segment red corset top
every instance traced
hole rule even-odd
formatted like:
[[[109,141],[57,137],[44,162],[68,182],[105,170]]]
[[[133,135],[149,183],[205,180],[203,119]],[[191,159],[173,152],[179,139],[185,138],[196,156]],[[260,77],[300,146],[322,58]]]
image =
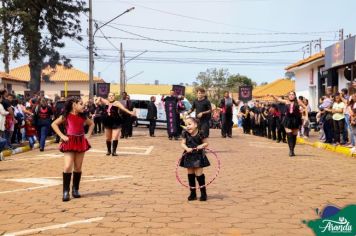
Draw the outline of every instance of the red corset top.
[[[85,134],[84,129],[84,124],[86,119],[77,115],[74,115],[70,113],[67,117],[66,123],[67,135],[83,135]]]

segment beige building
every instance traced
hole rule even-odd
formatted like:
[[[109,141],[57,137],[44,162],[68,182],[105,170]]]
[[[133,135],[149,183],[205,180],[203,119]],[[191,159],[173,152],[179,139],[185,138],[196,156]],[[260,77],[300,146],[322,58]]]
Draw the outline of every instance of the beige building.
[[[24,79],[13,76],[4,72],[0,72],[0,89],[6,88],[9,92],[14,91],[16,92],[21,90],[23,95],[23,91],[27,90],[28,85],[28,81],[24,80]]]
[[[67,90],[67,96],[89,96],[89,75],[86,73],[81,71],[74,68],[67,68],[61,65],[58,65],[54,68],[48,67],[42,70],[41,79],[41,91],[44,91],[44,94],[50,97],[54,97],[54,95],[64,96],[66,88]],[[30,69],[28,65],[26,65],[10,70],[10,76],[18,78],[27,83],[30,81]],[[16,88],[11,89],[18,94],[23,94],[28,91],[27,86],[23,87],[18,87],[16,84]],[[94,83],[101,83],[105,82],[102,78],[94,77]]]

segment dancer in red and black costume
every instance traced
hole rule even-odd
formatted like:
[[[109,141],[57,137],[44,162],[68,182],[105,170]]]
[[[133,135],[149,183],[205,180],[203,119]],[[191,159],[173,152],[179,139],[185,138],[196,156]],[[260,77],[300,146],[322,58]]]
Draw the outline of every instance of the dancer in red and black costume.
[[[64,114],[55,120],[52,124],[52,128],[63,141],[60,145],[60,151],[64,153],[63,189],[63,201],[70,201],[70,185],[72,173],[73,171],[73,177],[72,196],[75,198],[80,198],[79,187],[82,171],[82,165],[85,152],[89,150],[90,146],[87,140],[91,135],[93,131],[94,125],[93,121],[85,116],[83,103],[80,98],[72,97],[67,100],[65,104]],[[62,133],[59,127],[59,126],[64,123],[66,128],[66,134]],[[84,128],[85,124],[89,126],[88,133],[86,139]]]
[[[135,113],[130,111],[124,107],[121,103],[115,100],[115,93],[108,93],[108,100],[104,99],[100,97],[95,99],[95,104],[104,104],[105,106],[104,111],[102,115],[102,119],[105,130],[106,139],[107,151],[106,155],[108,156],[112,155],[113,156],[118,156],[116,151],[118,144],[118,140],[120,132],[120,127],[123,123],[122,117],[120,114],[120,110],[135,117]]]
[[[300,105],[304,108],[306,108],[304,104],[304,103],[297,99],[296,93],[293,91],[291,91],[288,96],[288,100],[285,100],[277,97],[273,95],[271,95],[275,100],[286,104],[287,107],[285,117],[283,121],[283,125],[285,128],[287,134],[289,149],[289,155],[290,157],[295,156],[294,150],[296,145],[297,138],[298,132],[302,123],[302,116],[300,110]]]

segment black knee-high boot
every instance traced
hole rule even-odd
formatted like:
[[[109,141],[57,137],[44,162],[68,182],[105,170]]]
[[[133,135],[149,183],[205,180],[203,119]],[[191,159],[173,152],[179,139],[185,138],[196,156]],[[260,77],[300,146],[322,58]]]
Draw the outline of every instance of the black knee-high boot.
[[[195,188],[190,188],[190,195],[188,197],[188,201],[190,201],[197,200],[196,191],[195,186],[196,188],[195,176],[196,178],[195,174],[188,174],[188,179],[189,185],[190,187],[194,187]]]
[[[201,196],[199,200],[202,201],[206,201],[207,199],[206,187],[202,187],[200,188],[201,194]],[[200,176],[198,176],[196,177],[199,184],[199,186],[204,186],[205,184],[205,175],[203,174]]]
[[[117,155],[116,151],[118,144],[118,140],[113,140],[113,145],[112,156],[118,156],[118,153]]]
[[[65,201],[69,201],[70,199],[70,185],[72,173],[63,173],[63,196],[62,200]]]
[[[293,156],[295,156],[294,150],[297,142],[297,135],[292,134],[294,135],[292,135],[293,141],[293,154],[292,152]]]
[[[107,153],[106,154],[107,156],[111,155],[111,141],[106,141],[107,149]]]
[[[293,146],[294,142],[294,137],[292,136],[295,136],[291,133],[287,133],[287,140],[289,148],[289,156],[294,156],[294,144]]]
[[[72,196],[75,198],[80,198],[81,196],[79,192],[79,186],[81,178],[81,174],[83,173],[80,172],[73,172],[73,181],[72,192]]]

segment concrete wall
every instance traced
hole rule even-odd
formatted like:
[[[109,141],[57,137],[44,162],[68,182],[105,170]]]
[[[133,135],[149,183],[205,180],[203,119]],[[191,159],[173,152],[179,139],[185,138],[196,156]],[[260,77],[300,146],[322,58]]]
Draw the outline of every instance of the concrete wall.
[[[12,90],[15,91],[16,94],[24,94],[24,91],[27,90],[27,83],[23,82],[16,81],[4,79],[1,79],[1,82],[0,87],[3,88],[7,88],[8,83],[9,84],[12,86]]]
[[[41,85],[41,90],[43,90],[47,96],[52,97],[56,94],[60,95],[62,90],[63,92],[64,90],[64,82],[46,83],[42,82]],[[80,91],[84,96],[88,96],[89,94],[89,86],[88,82],[68,82],[67,89],[69,91]]]
[[[295,79],[296,83],[295,84],[297,96],[302,96],[308,99],[312,110],[315,111],[318,109],[318,67],[319,67],[324,64],[324,61],[320,61],[310,65],[299,68],[294,71],[295,75]],[[312,86],[310,83],[310,80],[312,71],[313,73],[313,78],[314,82]]]

